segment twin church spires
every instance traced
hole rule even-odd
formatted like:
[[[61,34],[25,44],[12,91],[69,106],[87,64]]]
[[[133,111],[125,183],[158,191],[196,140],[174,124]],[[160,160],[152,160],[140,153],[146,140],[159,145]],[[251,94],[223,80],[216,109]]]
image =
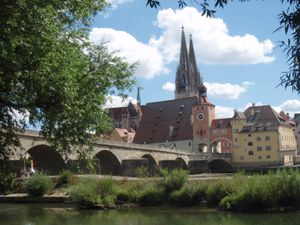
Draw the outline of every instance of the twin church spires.
[[[189,51],[187,51],[186,39],[185,38],[184,28],[182,27],[181,43],[179,64],[177,69],[176,76],[175,87],[176,85],[175,94],[176,99],[196,96],[201,97],[206,97],[206,88],[203,84],[203,79],[200,74],[197,67],[192,38],[191,34],[190,36]]]

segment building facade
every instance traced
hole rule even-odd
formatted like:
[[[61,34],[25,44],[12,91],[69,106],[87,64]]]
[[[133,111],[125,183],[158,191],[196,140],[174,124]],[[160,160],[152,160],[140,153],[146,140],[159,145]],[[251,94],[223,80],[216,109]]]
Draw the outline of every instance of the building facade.
[[[239,112],[235,112],[231,122],[233,139],[232,158],[232,163],[237,167],[258,167],[269,166],[292,165],[296,152],[297,147],[295,137],[293,133],[293,127],[268,105],[262,106],[257,106],[253,105],[247,109],[244,113]]]

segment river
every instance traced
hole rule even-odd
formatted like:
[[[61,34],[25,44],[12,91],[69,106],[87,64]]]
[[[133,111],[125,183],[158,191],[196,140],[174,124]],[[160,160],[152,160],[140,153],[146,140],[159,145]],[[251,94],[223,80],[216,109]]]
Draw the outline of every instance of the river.
[[[75,210],[70,208],[52,205],[38,204],[0,204],[0,225],[300,225],[300,212],[271,213],[263,214],[246,214],[222,212],[217,212],[213,210],[205,210],[197,208],[151,208],[133,209],[111,210],[95,211],[97,210]]]

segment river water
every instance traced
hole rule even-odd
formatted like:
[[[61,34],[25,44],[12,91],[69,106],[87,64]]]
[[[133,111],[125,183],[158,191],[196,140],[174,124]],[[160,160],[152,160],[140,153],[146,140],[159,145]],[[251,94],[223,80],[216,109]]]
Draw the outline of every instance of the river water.
[[[32,204],[0,204],[0,225],[300,225],[300,211],[294,212],[258,214],[246,214],[222,212],[217,212],[213,210],[205,210],[197,208],[151,208],[133,209],[111,210],[95,211],[97,210],[76,210],[69,208],[54,205]]]

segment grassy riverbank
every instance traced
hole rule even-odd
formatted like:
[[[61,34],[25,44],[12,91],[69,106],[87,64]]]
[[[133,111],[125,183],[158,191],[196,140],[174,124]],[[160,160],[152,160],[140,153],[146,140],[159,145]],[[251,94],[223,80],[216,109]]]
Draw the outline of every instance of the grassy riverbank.
[[[72,202],[84,207],[89,207],[95,205],[103,205],[107,207],[112,207],[116,205],[123,204],[134,203],[143,206],[176,205],[174,206],[201,206],[216,207],[222,210],[245,211],[278,211],[294,209],[299,209],[300,205],[300,174],[298,171],[287,170],[263,175],[255,175],[249,176],[241,174],[237,174],[230,179],[225,179],[198,181],[187,181],[187,174],[183,171],[164,172],[162,179],[150,180],[152,179],[130,182],[117,182],[110,179],[97,180],[90,178],[81,179],[78,184],[70,188],[70,198]]]
[[[133,205],[138,206],[195,206],[214,207],[223,210],[242,211],[246,212],[251,211],[259,211],[263,212],[288,210],[300,208],[300,172],[292,170],[286,170],[270,173],[266,175],[252,175],[236,174],[229,179],[203,180],[198,180],[188,181],[186,172],[177,170],[169,172],[164,171],[161,178],[148,178],[136,180],[115,180],[108,178],[99,179],[91,177],[78,178],[69,173],[65,173],[58,179],[52,181],[52,188],[44,192],[65,192],[69,197],[69,201],[81,208],[92,208],[96,207],[107,208],[112,208],[125,205],[129,206]],[[39,177],[33,181],[27,180],[21,187],[30,194],[37,187],[44,187],[41,183],[47,183],[46,187],[50,187],[48,181],[43,178]]]

